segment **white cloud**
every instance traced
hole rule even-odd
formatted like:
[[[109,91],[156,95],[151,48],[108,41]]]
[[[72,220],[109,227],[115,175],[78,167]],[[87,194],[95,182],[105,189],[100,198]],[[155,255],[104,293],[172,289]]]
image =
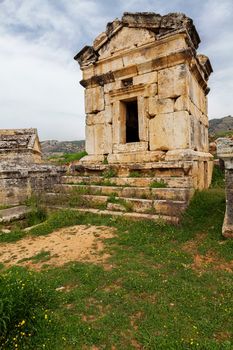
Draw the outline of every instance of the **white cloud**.
[[[41,47],[36,44],[30,44],[24,40],[19,38],[6,37],[0,39],[0,45],[3,53],[0,57],[0,66],[1,84],[4,88],[1,91],[0,95],[1,117],[1,127],[38,127],[40,133],[42,138],[49,137],[63,139],[72,139],[83,138],[84,132],[83,88],[78,83],[81,78],[81,75],[76,66],[75,62],[71,65],[66,64],[67,57],[67,53],[64,53],[61,61],[61,56],[56,60],[57,56],[61,55],[60,51],[55,52],[47,47]]]

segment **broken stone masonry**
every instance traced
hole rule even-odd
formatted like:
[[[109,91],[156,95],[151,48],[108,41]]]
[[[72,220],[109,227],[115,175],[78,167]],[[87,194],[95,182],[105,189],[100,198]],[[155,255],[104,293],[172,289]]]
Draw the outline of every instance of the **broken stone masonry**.
[[[34,193],[50,190],[52,189],[55,183],[59,183],[62,170],[60,168],[50,165],[43,164],[41,158],[41,151],[37,131],[36,129],[0,129],[0,205],[16,205],[23,202]]]
[[[220,159],[224,162],[225,171],[226,193],[226,210],[224,222],[222,230],[223,236],[227,237],[228,238],[233,238],[233,141],[229,139],[223,138],[219,138],[217,141],[217,154]]]
[[[85,89],[86,133],[86,150],[88,155],[81,160],[82,165],[76,168],[82,182],[101,181],[102,174],[110,171],[116,176],[108,180],[119,188],[112,188],[113,193],[117,190],[119,198],[123,197],[132,204],[133,211],[146,213],[151,212],[160,215],[178,216],[185,208],[195,189],[208,188],[212,174],[212,156],[209,152],[208,141],[207,95],[209,91],[207,82],[212,70],[209,58],[196,52],[200,39],[192,20],[182,13],[173,13],[163,16],[153,13],[124,13],[123,17],[107,24],[106,30],[95,39],[92,46],[86,46],[74,57],[81,67],[83,78],[80,83]],[[108,209],[117,210],[120,206],[108,205]],[[101,194],[105,193],[106,189],[100,188]],[[165,188],[159,188],[161,182]],[[71,178],[64,181],[71,182]],[[90,175],[94,176],[90,181]],[[121,192],[119,186],[123,186]]]

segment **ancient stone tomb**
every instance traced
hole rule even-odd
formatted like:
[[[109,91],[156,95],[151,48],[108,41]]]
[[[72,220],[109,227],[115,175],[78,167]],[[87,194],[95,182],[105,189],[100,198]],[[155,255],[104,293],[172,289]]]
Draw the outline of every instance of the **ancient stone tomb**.
[[[16,205],[22,203],[34,193],[42,193],[40,192],[51,190],[55,184],[60,182],[60,177],[63,170],[52,165],[43,164],[41,157],[41,150],[38,135],[36,129],[0,129],[0,206],[11,205]]]
[[[153,13],[125,13],[121,20],[117,19],[107,25],[106,31],[100,34],[94,41],[92,46],[85,46],[74,58],[79,62],[83,75],[83,79],[80,83],[85,87],[86,135],[86,150],[88,154],[83,160],[83,164],[99,164],[103,163],[127,165],[138,164],[155,164],[163,166],[170,166],[170,176],[176,164],[181,166],[181,161],[186,175],[191,176],[193,181],[192,186],[200,189],[208,187],[210,182],[212,169],[212,157],[208,151],[208,133],[207,96],[209,90],[207,83],[212,68],[208,57],[196,53],[200,39],[191,19],[182,14],[173,13],[163,16]]]

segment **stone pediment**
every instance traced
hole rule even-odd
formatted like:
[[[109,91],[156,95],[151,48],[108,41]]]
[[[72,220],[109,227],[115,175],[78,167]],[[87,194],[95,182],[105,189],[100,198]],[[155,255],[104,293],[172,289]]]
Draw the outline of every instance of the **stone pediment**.
[[[73,58],[78,61],[81,67],[83,67],[96,62],[101,59],[107,58],[124,51],[147,44],[160,39],[166,35],[179,31],[186,31],[190,38],[193,46],[196,50],[200,42],[200,39],[192,20],[192,19],[181,13],[172,13],[162,16],[158,14],[145,12],[143,13],[127,13],[122,16],[121,20],[116,19],[112,22],[108,23],[105,32],[101,33],[94,41],[92,46],[86,46]]]
[[[41,158],[41,149],[37,131],[36,129],[0,129],[0,157],[10,157],[11,152],[13,154],[33,153],[38,154]]]

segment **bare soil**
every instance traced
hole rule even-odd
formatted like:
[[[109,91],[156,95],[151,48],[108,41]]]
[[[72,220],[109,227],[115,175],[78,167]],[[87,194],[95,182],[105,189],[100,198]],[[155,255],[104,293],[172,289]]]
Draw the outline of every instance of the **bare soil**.
[[[59,229],[46,236],[30,237],[26,237],[19,241],[14,243],[8,243],[0,244],[0,263],[2,263],[6,266],[18,265],[25,266],[36,269],[40,269],[44,265],[60,266],[71,261],[90,262],[98,264],[104,264],[107,269],[112,267],[106,262],[110,255],[104,251],[104,240],[108,239],[113,237],[115,229],[109,227],[101,226],[77,225],[71,227]],[[41,258],[34,258],[37,254],[41,254]]]
[[[202,255],[198,253],[198,247],[204,240],[206,236],[205,234],[198,234],[195,238],[195,239],[187,242],[183,245],[182,249],[192,255],[193,259],[193,263],[189,266],[193,269],[199,271],[206,270],[210,265],[213,270],[223,270],[229,272],[233,272],[233,260],[227,262],[222,259],[214,252],[209,250],[205,255]]]

